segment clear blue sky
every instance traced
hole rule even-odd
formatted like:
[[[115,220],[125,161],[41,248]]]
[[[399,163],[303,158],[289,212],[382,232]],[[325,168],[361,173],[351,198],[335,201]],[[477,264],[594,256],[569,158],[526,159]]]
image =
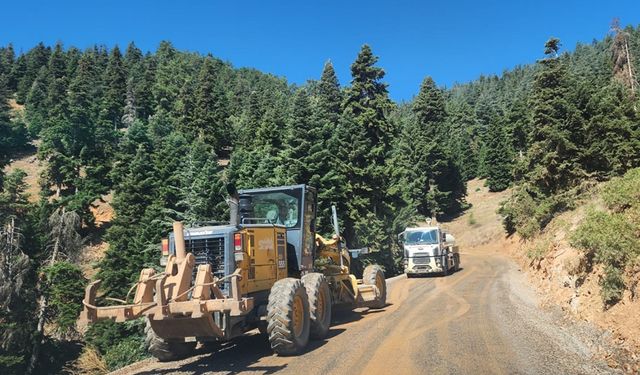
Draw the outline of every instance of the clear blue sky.
[[[519,64],[530,63],[540,57],[545,40],[552,35],[560,38],[566,49],[573,49],[577,42],[589,43],[595,38],[600,39],[607,33],[612,17],[619,17],[623,25],[640,23],[640,0],[599,1],[584,0],[492,1],[471,0],[457,1],[309,1],[234,1],[164,0],[42,1],[20,0],[3,3],[0,27],[0,44],[13,43],[17,50],[26,50],[40,41],[50,44],[61,41],[67,46],[87,47],[95,43],[125,47],[132,39],[143,50],[154,50],[162,39],[170,40],[177,48],[212,54],[238,67],[249,66],[287,78],[290,82],[300,84],[319,77],[324,61],[332,59],[342,85],[349,84],[349,67],[363,42],[370,44],[387,74],[386,79],[393,100],[406,100],[416,94],[423,78],[430,74],[440,86],[472,80],[483,74],[500,73]]]

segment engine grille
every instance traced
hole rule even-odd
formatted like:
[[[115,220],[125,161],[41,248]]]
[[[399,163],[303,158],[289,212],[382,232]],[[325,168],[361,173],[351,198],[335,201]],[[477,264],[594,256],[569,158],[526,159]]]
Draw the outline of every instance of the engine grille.
[[[186,250],[195,256],[194,277],[198,265],[207,264],[211,265],[214,276],[220,278],[225,276],[225,262],[224,258],[225,248],[225,242],[224,237],[208,237],[210,238],[185,239]]]
[[[422,256],[418,257],[414,257],[413,259],[413,263],[417,265],[420,264],[428,264],[430,263],[429,258],[428,256]]]

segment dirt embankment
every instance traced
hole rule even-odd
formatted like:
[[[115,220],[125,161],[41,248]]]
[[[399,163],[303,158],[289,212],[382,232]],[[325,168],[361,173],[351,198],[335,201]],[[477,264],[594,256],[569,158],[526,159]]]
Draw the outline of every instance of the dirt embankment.
[[[497,193],[490,193],[481,180],[471,180],[468,185],[468,201],[472,206],[464,215],[450,223],[445,224],[455,236],[462,249],[472,247],[491,249],[511,255],[528,275],[529,281],[536,287],[542,304],[547,307],[561,310],[570,319],[589,323],[606,332],[611,338],[611,346],[595,348],[598,356],[607,361],[610,366],[634,373],[640,370],[640,299],[632,300],[630,292],[626,291],[623,300],[605,311],[600,292],[599,282],[603,276],[603,270],[599,266],[587,273],[586,260],[582,252],[570,246],[568,236],[580,223],[585,215],[587,202],[572,211],[561,214],[550,223],[541,235],[529,241],[522,241],[516,235],[506,239],[500,217],[496,213],[501,201],[508,197],[509,191]]]
[[[603,267],[598,264],[588,271],[586,258],[583,252],[569,245],[569,237],[585,217],[586,204],[572,211],[564,213],[555,218],[545,229],[542,234],[532,240],[522,243],[517,247],[511,249],[513,255],[524,270],[528,271],[530,280],[540,292],[542,302],[548,306],[557,306],[573,318],[591,323],[611,334],[613,346],[613,351],[602,348],[601,354],[612,367],[619,367],[628,373],[640,373],[640,298],[633,299],[630,291],[625,291],[622,300],[606,310],[602,299],[600,283],[604,276]]]

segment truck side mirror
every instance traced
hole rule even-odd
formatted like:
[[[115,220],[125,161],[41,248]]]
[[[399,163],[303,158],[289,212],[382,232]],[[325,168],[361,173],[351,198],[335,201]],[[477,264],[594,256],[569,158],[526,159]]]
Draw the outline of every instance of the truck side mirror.
[[[404,240],[405,232],[400,232],[402,233],[399,233],[397,237],[398,237],[398,241],[401,242],[405,241]]]

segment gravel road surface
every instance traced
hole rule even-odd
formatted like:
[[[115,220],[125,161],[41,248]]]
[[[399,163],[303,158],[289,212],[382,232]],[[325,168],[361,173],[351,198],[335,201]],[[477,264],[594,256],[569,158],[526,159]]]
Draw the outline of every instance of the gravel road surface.
[[[447,277],[397,278],[388,281],[388,306],[381,310],[338,311],[334,315],[334,322],[327,340],[311,342],[307,352],[297,357],[280,357],[273,355],[265,338],[256,332],[225,344],[213,351],[199,350],[195,356],[178,362],[162,363],[146,360],[119,370],[118,374],[314,374],[595,374],[616,373],[602,362],[593,358],[592,348],[597,346],[598,334],[585,327],[564,321],[557,312],[539,308],[535,294],[515,265],[507,256],[494,252],[476,251],[462,254],[462,270]]]

